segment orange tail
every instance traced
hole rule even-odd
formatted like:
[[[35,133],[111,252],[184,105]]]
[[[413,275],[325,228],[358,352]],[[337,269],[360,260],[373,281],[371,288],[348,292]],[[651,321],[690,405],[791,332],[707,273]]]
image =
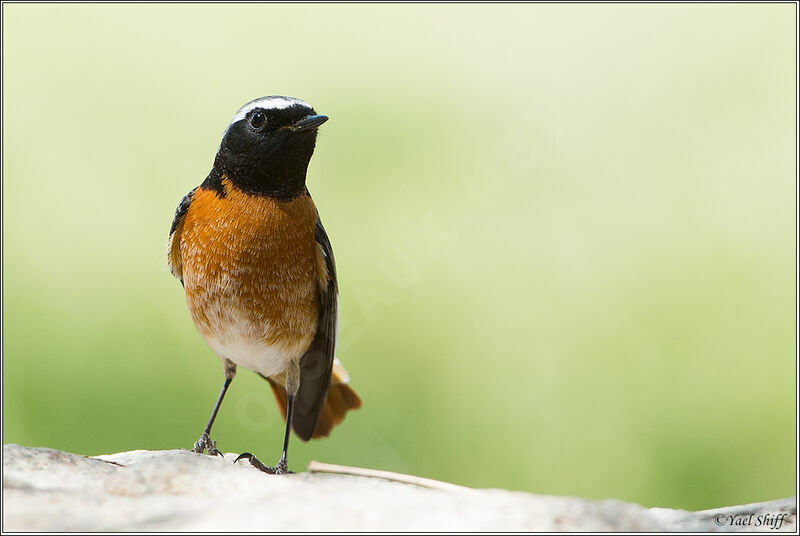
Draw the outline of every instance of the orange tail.
[[[343,420],[347,411],[353,409],[358,409],[361,405],[361,400],[348,383],[348,374],[336,359],[334,363],[331,378],[331,384],[312,437],[317,438],[328,436],[333,427]],[[284,421],[286,418],[288,398],[282,379],[271,377],[267,378],[273,391]]]

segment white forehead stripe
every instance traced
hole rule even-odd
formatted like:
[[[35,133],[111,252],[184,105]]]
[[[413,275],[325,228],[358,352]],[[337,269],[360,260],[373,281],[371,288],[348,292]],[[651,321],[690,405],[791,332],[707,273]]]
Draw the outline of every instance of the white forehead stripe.
[[[253,100],[242,106],[236,113],[231,122],[231,124],[243,119],[251,111],[256,108],[270,109],[274,110],[285,109],[297,105],[308,108],[310,111],[312,108],[309,104],[302,100],[290,97],[276,96],[269,96]]]

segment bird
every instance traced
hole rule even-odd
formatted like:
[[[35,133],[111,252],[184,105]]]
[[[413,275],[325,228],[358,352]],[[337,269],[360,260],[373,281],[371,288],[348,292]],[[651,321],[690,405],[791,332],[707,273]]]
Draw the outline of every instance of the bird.
[[[206,426],[192,450],[198,454],[222,455],[211,438],[212,425],[239,366],[252,371],[268,381],[286,425],[280,459],[275,466],[267,466],[249,452],[236,457],[269,474],[289,473],[287,453],[291,430],[303,441],[328,435],[349,410],[360,408],[361,399],[349,384],[348,374],[335,355],[338,323],[338,289],[336,269],[331,243],[306,185],[307,169],[316,145],[318,128],[329,119],[300,98],[273,95],[255,99],[240,107],[225,130],[211,170],[203,182],[181,199],[174,216],[167,246],[168,269],[183,285],[188,308],[197,330],[223,364],[224,382]]]

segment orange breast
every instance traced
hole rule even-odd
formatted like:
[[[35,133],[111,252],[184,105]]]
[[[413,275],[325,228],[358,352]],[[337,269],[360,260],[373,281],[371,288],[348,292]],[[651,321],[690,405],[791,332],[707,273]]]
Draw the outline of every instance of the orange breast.
[[[314,230],[317,214],[313,201],[308,195],[286,202],[244,193],[223,180],[227,195],[221,196],[211,190],[197,189],[185,218],[180,239],[180,252],[187,303],[198,330],[221,357],[266,375],[280,372],[280,361],[300,357],[309,345],[315,333],[318,318],[317,251]]]

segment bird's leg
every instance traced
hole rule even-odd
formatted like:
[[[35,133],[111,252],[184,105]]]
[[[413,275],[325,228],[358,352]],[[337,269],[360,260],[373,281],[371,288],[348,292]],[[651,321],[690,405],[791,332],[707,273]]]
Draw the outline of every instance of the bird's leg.
[[[291,424],[294,402],[294,394],[289,394],[288,397],[286,426],[282,453],[281,457],[275,468],[278,474],[289,473],[287,459],[288,444],[291,431]]]
[[[274,468],[264,464],[251,453],[246,453],[240,454],[234,462],[244,458],[248,459],[253,466],[262,471],[269,474],[282,474],[293,473],[288,470],[287,456],[289,439],[291,431],[291,426],[294,404],[294,399],[299,387],[299,381],[300,371],[299,366],[296,361],[292,360],[289,365],[289,369],[286,375],[286,388],[288,396],[285,433],[281,458]]]
[[[202,454],[205,450],[210,455],[218,455],[222,456],[222,454],[216,447],[216,442],[210,439],[210,435],[211,429],[225,394],[234,376],[226,374],[226,378],[223,386],[208,422],[199,440],[193,444],[193,452]]]
[[[233,463],[235,463],[242,459],[248,459],[252,466],[268,474],[282,474],[293,473],[288,470],[287,457],[287,453],[289,437],[291,430],[291,418],[294,400],[294,395],[288,395],[287,413],[287,417],[283,448],[281,458],[275,467],[268,466],[264,464],[256,457],[252,454],[248,452],[240,454]]]

